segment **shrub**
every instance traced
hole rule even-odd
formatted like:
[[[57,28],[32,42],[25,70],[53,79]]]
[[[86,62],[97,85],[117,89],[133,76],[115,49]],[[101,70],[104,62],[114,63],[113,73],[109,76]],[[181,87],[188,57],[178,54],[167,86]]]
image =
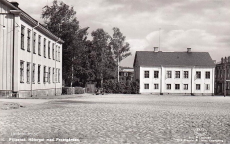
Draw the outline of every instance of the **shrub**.
[[[110,81],[106,81],[103,85],[103,87],[106,93],[116,93],[131,94],[138,94],[139,92],[139,82],[137,81],[127,81],[126,83],[120,82],[109,80]]]
[[[81,87],[75,87],[75,94],[83,94],[84,93],[84,89]]]

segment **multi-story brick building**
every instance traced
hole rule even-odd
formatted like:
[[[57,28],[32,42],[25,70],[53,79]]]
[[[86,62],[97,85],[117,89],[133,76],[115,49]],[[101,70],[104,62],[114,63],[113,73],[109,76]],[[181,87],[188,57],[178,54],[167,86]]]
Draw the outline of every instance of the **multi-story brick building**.
[[[158,47],[153,51],[137,51],[135,56],[134,63],[134,75],[135,79],[138,79],[140,83],[140,87],[139,92],[142,93],[165,94],[172,94],[195,95],[214,95],[214,79],[215,65],[208,52],[192,52],[190,47],[184,52],[164,52],[158,51]]]
[[[224,95],[224,89],[226,89],[226,95],[230,95],[230,55],[229,57],[221,58],[221,62],[217,63],[216,65],[215,72],[216,70],[215,75],[215,94],[220,95]]]
[[[0,3],[0,61],[0,95],[7,95],[9,96],[14,95],[20,97],[25,97],[53,95],[60,95],[62,87],[62,45],[63,41],[57,37],[29,15],[18,7],[18,2],[11,2],[11,3],[6,0],[1,0]]]

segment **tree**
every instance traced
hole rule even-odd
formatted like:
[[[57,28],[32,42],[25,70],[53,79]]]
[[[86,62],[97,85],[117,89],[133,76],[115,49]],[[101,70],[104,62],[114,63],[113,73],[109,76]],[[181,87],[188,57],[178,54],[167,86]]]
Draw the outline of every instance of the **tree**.
[[[65,80],[66,84],[72,86],[73,81],[77,79],[73,77],[77,74],[75,74],[74,69],[79,71],[79,69],[82,69],[81,65],[79,65],[80,61],[79,55],[82,55],[81,52],[84,52],[86,36],[87,36],[87,29],[89,28],[80,29],[79,22],[76,17],[76,13],[73,8],[69,6],[62,2],[58,2],[57,0],[54,0],[52,6],[48,6],[48,5],[43,8],[42,15],[43,20],[44,18],[45,25],[52,33],[59,37],[64,41],[63,48],[63,79]]]
[[[92,34],[91,34],[93,38],[92,42],[92,46],[94,51],[95,58],[94,56],[94,70],[97,82],[101,84],[99,85],[97,85],[102,87],[103,81],[106,79],[114,79],[114,75],[115,75],[114,71],[116,66],[112,55],[111,48],[109,47],[109,43],[110,37],[108,33],[107,33],[102,29],[97,29],[97,30],[92,32]]]
[[[127,57],[131,55],[130,48],[130,46],[128,42],[125,42],[126,37],[121,33],[119,28],[114,27],[113,30],[114,34],[113,32],[113,37],[111,39],[110,45],[112,48],[114,57],[117,61],[117,62],[118,68],[119,66],[120,61],[121,61]],[[117,73],[119,70],[119,68],[118,69],[117,67]],[[119,73],[118,76],[119,78]]]

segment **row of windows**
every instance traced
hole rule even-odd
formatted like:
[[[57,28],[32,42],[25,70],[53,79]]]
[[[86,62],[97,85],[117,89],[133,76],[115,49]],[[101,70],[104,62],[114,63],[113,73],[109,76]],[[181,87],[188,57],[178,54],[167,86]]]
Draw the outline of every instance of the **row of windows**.
[[[30,62],[25,62],[21,60],[20,63],[20,81],[21,83],[28,82],[26,83],[30,83],[31,80],[33,84],[34,82],[35,84],[35,73],[36,65],[37,64],[33,63],[32,68],[32,79],[30,79],[31,75],[31,73],[30,71],[31,67]],[[46,82],[51,83],[51,68],[52,70],[52,75],[53,83],[56,83],[54,82],[60,83],[60,69],[48,67],[47,66],[43,66],[43,82],[46,83]],[[42,69],[41,65],[38,64],[37,67],[37,83],[40,83],[41,81],[41,69]],[[26,63],[26,81],[24,79],[24,75],[25,65]]]
[[[180,84],[175,84],[175,90],[180,90]],[[205,84],[205,90],[210,90],[210,84]],[[166,84],[166,88],[167,90],[171,90],[171,84]],[[200,90],[201,89],[201,85],[200,84],[196,84],[196,90]],[[188,84],[184,84],[183,87],[184,90],[188,90]],[[144,84],[144,89],[149,89],[149,84]],[[159,84],[154,84],[154,89],[159,89]]]
[[[216,74],[215,77],[218,78],[224,78],[225,74],[225,70],[224,69],[222,70],[216,70]],[[226,71],[226,78],[230,78],[230,69],[227,68]]]
[[[201,79],[201,71],[196,71],[196,79]],[[166,76],[166,78],[172,78],[172,71],[167,71]],[[189,71],[184,71],[183,76],[183,78],[189,78]],[[175,78],[179,78],[181,77],[180,72],[181,71],[175,71]],[[205,72],[205,77],[206,79],[210,79],[210,72],[208,71]],[[144,78],[149,78],[149,71],[144,71]],[[159,78],[159,71],[154,71],[154,78]]]
[[[33,32],[33,41],[32,39],[33,47],[33,53],[36,54],[36,42],[37,44],[38,46],[38,55],[41,56],[41,35],[38,35],[38,41],[37,43],[36,41],[36,36],[37,36],[36,32]],[[60,60],[60,47],[56,45],[56,49],[55,50],[55,45],[56,44],[52,43],[52,56],[53,60],[61,61]],[[25,40],[25,26],[22,25],[21,28],[21,49],[24,50],[25,50],[24,46]],[[27,51],[30,52],[31,50],[31,45],[30,47],[31,41],[31,30],[29,29],[27,29]],[[46,47],[47,49],[46,42],[46,38],[44,38],[43,41],[43,54],[46,59],[47,54],[46,53]],[[48,58],[51,59],[51,43],[52,42],[48,41]]]

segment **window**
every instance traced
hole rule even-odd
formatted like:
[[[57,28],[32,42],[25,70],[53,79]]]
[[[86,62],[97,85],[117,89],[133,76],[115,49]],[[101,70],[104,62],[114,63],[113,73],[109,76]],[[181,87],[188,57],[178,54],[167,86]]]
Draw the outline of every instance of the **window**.
[[[36,54],[36,32],[34,32],[33,43],[33,53]]]
[[[38,55],[41,55],[41,36],[39,34],[38,39]]]
[[[60,61],[60,47],[58,47],[58,61]]]
[[[158,84],[154,84],[154,89],[159,89],[159,85]]]
[[[50,84],[50,77],[51,73],[50,75],[51,71],[51,68],[49,66],[48,71],[48,81]]]
[[[57,61],[57,50],[58,46],[56,46],[55,53],[55,58]]]
[[[200,90],[200,84],[196,84],[196,90]]]
[[[171,84],[167,84],[167,90],[171,90]]]
[[[149,78],[149,71],[144,71],[144,78]]]
[[[44,37],[44,56],[46,59],[46,39]]]
[[[40,83],[40,75],[41,71],[40,73],[41,67],[41,65],[38,65],[38,83]]]
[[[58,69],[58,83],[60,83],[60,69]]]
[[[35,63],[33,63],[32,72],[32,82],[35,83]]]
[[[24,61],[20,61],[20,82],[23,83],[24,81]]]
[[[205,77],[206,79],[210,79],[210,72],[208,71],[205,73]]]
[[[149,84],[144,84],[144,89],[149,89]]]
[[[175,89],[178,90],[180,89],[180,84],[175,84]]]
[[[180,71],[176,71],[175,74],[175,78],[180,78]]]
[[[24,49],[24,38],[25,32],[25,28],[22,24],[21,26],[21,49],[25,50]]]
[[[31,82],[30,81],[30,64],[31,63],[27,62],[27,83]]]
[[[51,58],[50,55],[50,40],[48,43],[48,58],[50,59]]]
[[[31,32],[29,28],[27,31],[27,51],[30,52],[30,36],[31,38],[30,34]]]
[[[54,50],[55,52],[54,48],[54,44],[53,42],[52,48],[52,52],[53,60],[55,60],[55,55]]]
[[[46,66],[44,66],[43,77],[43,81],[44,83],[47,82],[47,77]]]
[[[154,71],[154,78],[158,78],[159,76],[159,71]]]
[[[172,72],[171,71],[167,71],[167,78],[172,78]]]
[[[57,82],[57,69],[55,69],[55,82]]]
[[[206,90],[210,90],[210,84],[205,84],[205,88]]]
[[[184,84],[184,90],[188,90],[188,84]]]
[[[53,83],[55,83],[55,68],[53,68]]]
[[[188,71],[184,71],[184,78],[188,78]]]
[[[201,72],[200,71],[196,71],[196,78],[199,79],[201,78]]]

